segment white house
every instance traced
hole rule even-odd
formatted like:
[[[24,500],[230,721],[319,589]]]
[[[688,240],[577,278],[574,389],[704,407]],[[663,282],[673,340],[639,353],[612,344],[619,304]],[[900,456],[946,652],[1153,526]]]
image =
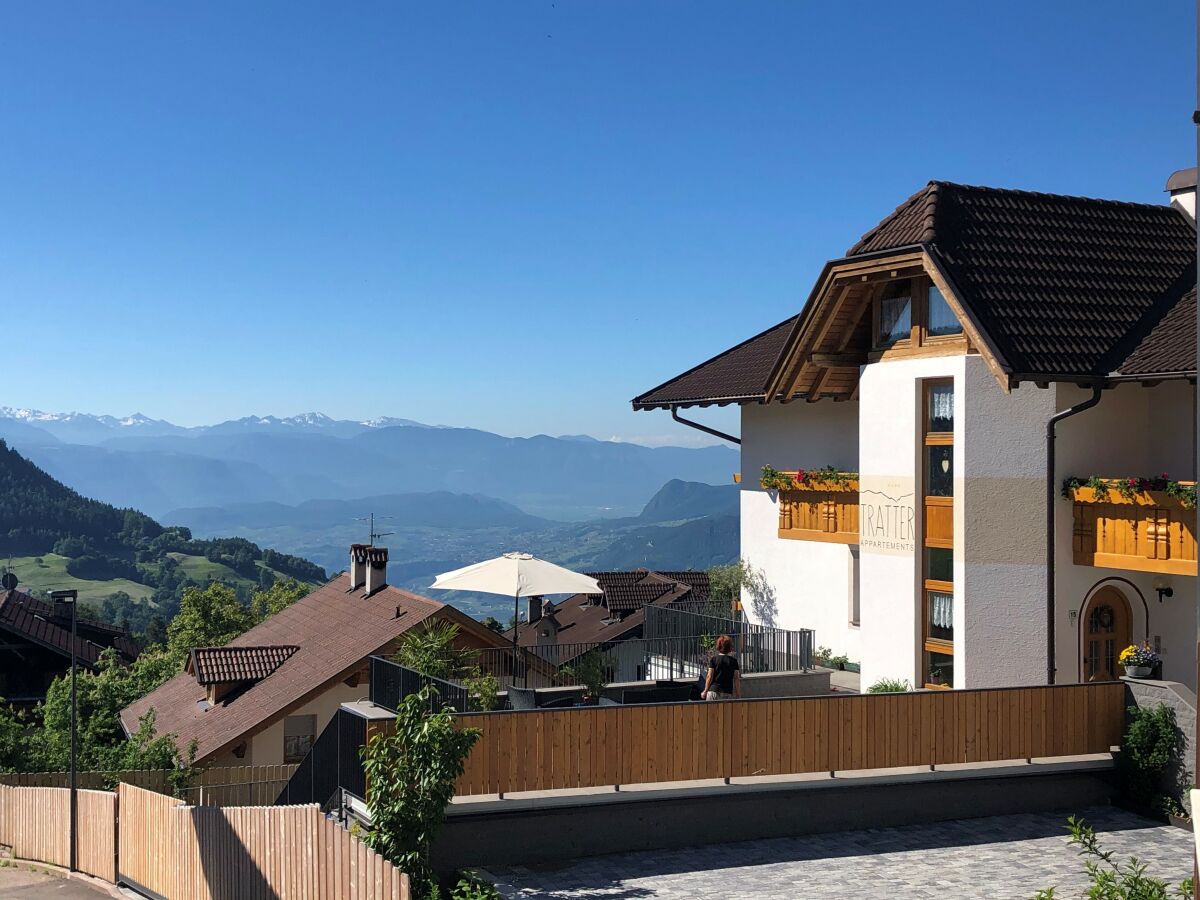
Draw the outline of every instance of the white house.
[[[1126,644],[1149,640],[1163,655],[1162,677],[1196,685],[1195,340],[1195,169],[1172,175],[1170,203],[1148,205],[931,182],[866,234],[841,258],[827,262],[800,313],[633,400],[634,408],[678,410],[733,403],[741,406],[741,537],[743,558],[762,571],[775,593],[777,625],[815,628],[817,642],[861,662],[864,684],[889,676],[932,687],[987,687],[1114,678],[1120,674],[1115,657]],[[1064,480],[1094,476],[1124,480],[1073,489]]]

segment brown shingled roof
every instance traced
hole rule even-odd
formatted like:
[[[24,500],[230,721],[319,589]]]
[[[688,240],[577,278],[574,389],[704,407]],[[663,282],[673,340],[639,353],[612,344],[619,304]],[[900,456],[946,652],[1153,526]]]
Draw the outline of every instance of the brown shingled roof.
[[[296,645],[282,646],[235,646],[196,648],[192,650],[186,666],[200,685],[262,680],[270,675],[299,649]]]
[[[635,409],[649,409],[700,402],[721,404],[763,398],[767,379],[792,328],[798,317],[792,317],[635,398],[632,402]]]
[[[1195,373],[1197,364],[1196,343],[1196,290],[1193,288],[1161,318],[1134,348],[1116,370],[1116,374],[1122,376],[1143,376],[1185,373]]]
[[[921,243],[931,245],[951,276],[961,300],[969,307],[1014,373],[1064,378],[1107,375],[1125,358],[1127,337],[1157,308],[1170,309],[1195,282],[1195,227],[1174,207],[964,185],[934,181],[913,196],[850,249],[850,256]]]
[[[686,576],[686,580],[669,577],[664,573],[641,569],[628,571],[586,573],[601,583],[604,595],[576,594],[554,605],[553,614],[558,626],[558,644],[578,645],[579,654],[585,652],[587,648],[631,637],[643,626],[646,605],[670,606],[708,598],[708,573],[700,572],[673,573]],[[518,644],[524,648],[537,645],[537,622],[531,627],[528,622],[518,625]]]
[[[11,590],[0,595],[0,629],[68,657],[72,646],[69,616],[60,616],[52,604],[37,599],[19,590]],[[76,623],[75,652],[79,663],[94,669],[104,649],[113,647],[125,662],[132,662],[138,656],[138,648],[125,629],[81,617]]]
[[[1195,282],[1195,228],[1190,219],[1172,206],[1085,198],[933,181],[914,194],[852,246],[844,260],[827,263],[827,268],[866,254],[881,254],[921,245],[945,273],[994,355],[1016,380],[1090,380],[1148,364],[1152,347],[1160,348],[1154,367],[1178,360],[1179,346],[1160,331],[1149,346],[1141,347],[1160,321],[1178,320],[1169,314]],[[635,409],[766,399],[772,371],[781,366],[802,330],[791,325],[812,313],[812,303],[797,318],[780,324],[634,399]],[[1136,363],[1130,354],[1142,348]]]
[[[157,734],[175,733],[179,746],[187,746],[193,738],[198,742],[197,761],[253,734],[289,710],[356,670],[367,657],[385,650],[402,633],[435,615],[446,616],[498,647],[508,646],[503,637],[477,624],[451,606],[388,585],[366,598],[363,586],[350,591],[348,575],[342,574],[233,640],[227,648],[297,647],[272,673],[230,699],[205,707],[206,691],[190,673],[181,673],[121,712],[121,722],[128,734],[136,730],[139,719],[154,707]]]

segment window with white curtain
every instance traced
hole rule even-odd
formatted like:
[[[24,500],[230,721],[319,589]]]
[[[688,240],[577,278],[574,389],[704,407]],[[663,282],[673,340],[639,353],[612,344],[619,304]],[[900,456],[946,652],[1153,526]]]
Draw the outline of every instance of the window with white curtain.
[[[937,336],[958,334],[962,333],[962,325],[937,287],[930,284],[928,291],[928,312],[927,331],[930,336]]]

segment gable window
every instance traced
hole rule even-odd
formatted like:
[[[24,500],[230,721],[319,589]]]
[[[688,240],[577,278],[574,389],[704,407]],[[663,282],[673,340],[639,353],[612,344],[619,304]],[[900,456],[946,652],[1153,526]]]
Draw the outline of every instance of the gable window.
[[[963,330],[961,323],[948,304],[945,298],[936,286],[930,285],[928,289],[927,308],[928,313],[927,332],[929,336],[940,336],[961,334]]]
[[[284,723],[284,764],[301,763],[311,748],[315,738],[316,724],[316,715],[298,715],[286,717]]]
[[[877,345],[885,346],[911,338],[912,312],[911,281],[902,280],[889,283],[886,287],[879,303],[879,325],[876,340]]]

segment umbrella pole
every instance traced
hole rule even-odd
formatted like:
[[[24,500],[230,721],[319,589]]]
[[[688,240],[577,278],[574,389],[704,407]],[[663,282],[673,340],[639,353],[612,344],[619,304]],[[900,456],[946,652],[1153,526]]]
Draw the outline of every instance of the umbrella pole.
[[[519,605],[519,592],[514,595],[513,640],[513,685],[515,686],[517,678],[518,650]],[[527,672],[525,678],[525,687],[527,687]]]

